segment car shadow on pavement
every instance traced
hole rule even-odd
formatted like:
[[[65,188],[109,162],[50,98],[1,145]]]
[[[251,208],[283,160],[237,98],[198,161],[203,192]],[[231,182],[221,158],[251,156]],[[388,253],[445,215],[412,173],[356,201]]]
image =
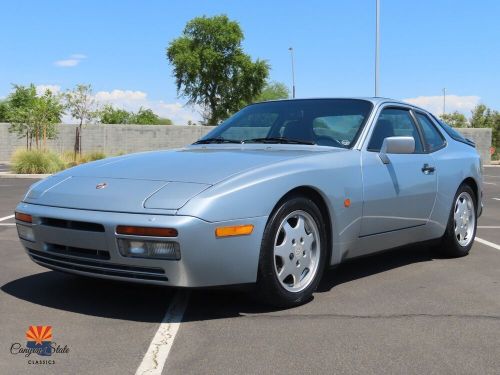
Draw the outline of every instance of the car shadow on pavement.
[[[147,322],[160,322],[176,289],[163,287],[118,282],[74,276],[53,271],[49,271],[32,275],[12,281],[1,287],[2,291],[17,298],[36,304],[75,313],[117,319]],[[197,289],[190,292],[189,304],[183,321],[197,321],[239,317],[249,314],[267,313],[281,310],[257,302],[252,293],[252,289],[229,288],[219,289]],[[419,245],[394,250],[347,262],[336,268],[326,271],[316,293],[324,293],[343,283],[388,271],[414,263],[431,261],[437,258],[427,246]]]
[[[117,282],[108,280],[88,278],[52,271],[48,271],[35,274],[12,281],[2,286],[1,290],[10,295],[28,302],[55,309],[93,316],[134,321],[149,322],[157,322],[161,321],[173,293],[173,289],[156,286]]]
[[[426,245],[412,245],[348,261],[339,266],[326,271],[315,294],[328,292],[335,293],[335,286],[354,280],[385,272],[414,263],[433,261],[440,258]],[[274,312],[284,310],[267,306],[257,302],[252,293],[242,293],[236,290],[198,290],[192,291],[188,310],[182,321],[195,321],[237,317],[249,315]],[[314,304],[314,297],[309,303]]]
[[[384,272],[411,264],[430,261],[443,258],[432,250],[427,244],[417,244],[381,252],[379,253],[346,261],[339,266],[329,270],[325,273],[319,286],[317,292],[328,292],[337,285],[365,277]]]

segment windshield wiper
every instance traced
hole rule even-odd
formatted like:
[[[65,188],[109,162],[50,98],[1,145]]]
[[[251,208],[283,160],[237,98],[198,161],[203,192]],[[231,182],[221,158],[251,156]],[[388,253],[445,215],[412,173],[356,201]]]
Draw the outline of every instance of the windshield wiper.
[[[243,142],[239,140],[227,139],[220,137],[215,137],[213,138],[208,138],[199,140],[193,143],[194,144],[201,144],[220,143],[229,143],[240,144]]]
[[[245,140],[244,139],[243,143],[270,143],[291,144],[299,144],[310,145],[314,145],[315,143],[311,141],[301,140],[291,139],[283,137],[265,137],[263,138],[257,138]]]

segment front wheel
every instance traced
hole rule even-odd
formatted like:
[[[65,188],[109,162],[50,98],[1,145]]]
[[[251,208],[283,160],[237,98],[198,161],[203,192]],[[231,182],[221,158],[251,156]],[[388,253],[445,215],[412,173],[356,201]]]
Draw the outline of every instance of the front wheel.
[[[261,247],[257,286],[260,297],[269,304],[279,307],[290,307],[304,303],[311,299],[312,294],[317,288],[325,266],[327,241],[325,224],[319,209],[313,201],[305,197],[297,196],[287,200],[273,212],[266,226]]]
[[[477,211],[475,195],[470,186],[462,184],[459,188],[454,198],[453,205],[451,210],[447,227],[441,243],[438,248],[439,252],[448,257],[459,257],[467,255],[472,247],[476,232],[477,224]]]

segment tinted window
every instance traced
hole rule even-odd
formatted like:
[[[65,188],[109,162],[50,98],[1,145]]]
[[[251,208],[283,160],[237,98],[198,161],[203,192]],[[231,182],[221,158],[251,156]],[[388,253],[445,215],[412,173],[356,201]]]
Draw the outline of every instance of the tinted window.
[[[364,120],[364,116],[357,114],[352,114],[348,115],[328,116],[316,117],[313,121],[313,132],[318,144],[321,144],[331,138],[338,141],[345,146],[350,146]]]
[[[305,141],[321,145],[348,148],[352,146],[372,109],[372,105],[369,101],[354,99],[308,99],[304,100],[289,100],[258,103],[246,107],[227,120],[200,140],[208,139],[242,141],[247,143],[260,142],[271,143],[280,141],[275,138],[281,138],[281,143],[285,140]],[[256,140],[256,138],[264,138],[264,140]]]
[[[397,136],[409,136],[415,138],[415,153],[419,153],[423,152],[422,144],[416,127],[410,115],[409,111],[400,109],[384,109],[381,113],[377,121],[368,146],[368,151],[380,151],[384,139],[388,137]]]
[[[234,124],[223,131],[220,136],[227,139],[243,140],[247,139],[264,137],[268,134],[269,130],[278,118],[279,113],[274,111],[270,111],[268,112],[251,112],[243,114]]]
[[[434,116],[432,116],[434,119],[441,127],[451,138],[455,140],[469,145],[473,147],[475,147],[475,146],[474,142],[464,137],[450,126],[444,122],[440,120]]]
[[[424,136],[427,145],[430,152],[434,151],[444,146],[444,139],[442,136],[432,123],[430,119],[426,115],[416,112],[416,116],[421,126]]]

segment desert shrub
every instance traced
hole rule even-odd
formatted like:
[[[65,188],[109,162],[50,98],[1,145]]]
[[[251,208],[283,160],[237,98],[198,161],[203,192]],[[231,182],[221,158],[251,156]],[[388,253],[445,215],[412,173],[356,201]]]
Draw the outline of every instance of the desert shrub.
[[[105,154],[101,151],[96,151],[86,154],[87,162],[99,160],[106,158],[106,154]]]
[[[67,168],[92,161],[98,160],[106,158],[106,154],[100,151],[96,151],[88,153],[84,153],[80,155],[78,153],[76,156],[76,161],[74,158],[75,156],[74,151],[66,151],[61,154],[62,161],[63,160],[67,167]]]
[[[78,162],[74,160],[74,151],[69,151],[69,150],[61,153],[60,156],[63,162],[68,166],[73,166],[78,165]],[[77,157],[78,159],[78,154]]]
[[[64,161],[56,154],[50,151],[34,150],[17,150],[12,157],[12,169],[15,173],[26,174],[45,174],[54,173],[63,170],[66,166]]]

